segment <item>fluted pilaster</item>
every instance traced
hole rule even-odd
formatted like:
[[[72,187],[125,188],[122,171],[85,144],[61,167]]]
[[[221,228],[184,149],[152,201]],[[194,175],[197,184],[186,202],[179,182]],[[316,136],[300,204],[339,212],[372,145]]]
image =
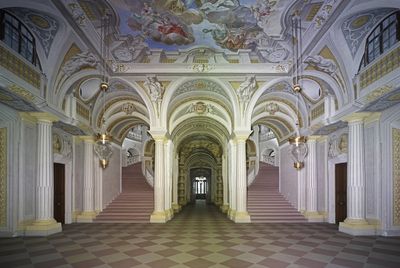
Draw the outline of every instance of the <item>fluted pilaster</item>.
[[[237,202],[236,207],[237,205],[236,215],[235,213],[234,221],[238,223],[243,223],[250,222],[250,216],[247,211],[247,182],[246,159],[246,141],[250,133],[251,132],[244,131],[246,132],[236,133],[237,151],[237,161],[236,165],[237,169],[237,193],[236,191],[237,199],[236,197]]]
[[[30,115],[37,119],[37,151],[36,196],[36,209],[35,220],[33,224],[26,227],[26,235],[30,236],[30,235],[34,236],[38,235],[42,236],[53,234],[61,231],[61,223],[56,222],[53,215],[54,211],[53,205],[54,203],[54,179],[53,162],[52,139],[52,122],[56,121],[58,118],[46,113],[31,113]]]
[[[318,136],[310,136],[307,142],[308,146],[308,154],[306,162],[306,210],[304,214],[308,221],[313,222],[318,222],[323,221],[323,216],[318,213],[317,208],[317,140]]]
[[[229,204],[228,217],[232,220],[233,220],[236,213],[236,208],[237,210],[236,203],[237,205],[236,198],[236,181],[237,183],[236,174],[236,166],[237,156],[236,158],[237,152],[237,144],[235,140],[231,139],[229,142],[229,148],[230,152],[229,157],[229,181],[228,185],[229,189]]]
[[[77,222],[92,222],[96,215],[94,204],[95,197],[94,194],[94,160],[95,162],[94,155],[94,137],[90,136],[84,136],[80,137],[83,141],[84,145],[84,165],[83,188],[83,210],[81,214],[77,216]]]
[[[339,224],[339,229],[340,231],[354,235],[370,235],[375,234],[375,225],[369,225],[365,217],[366,213],[365,208],[365,155],[364,132],[364,119],[369,116],[369,113],[357,113],[346,118],[349,127],[348,158],[348,168],[347,191],[347,219]]]
[[[165,211],[165,207],[164,184],[165,170],[164,147],[164,142],[166,138],[165,131],[150,131],[150,135],[151,134],[155,142],[155,158],[154,181],[154,211],[150,218],[150,222],[157,223],[164,223],[168,220],[168,216]]]

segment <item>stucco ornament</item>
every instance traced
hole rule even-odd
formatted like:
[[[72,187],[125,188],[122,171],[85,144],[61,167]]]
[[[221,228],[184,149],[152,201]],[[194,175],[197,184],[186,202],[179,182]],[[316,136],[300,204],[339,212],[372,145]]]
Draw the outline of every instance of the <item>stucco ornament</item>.
[[[86,17],[84,11],[80,8],[79,4],[75,3],[71,3],[67,6],[69,6],[72,16],[76,23],[81,26],[84,25],[85,21],[86,21]]]
[[[86,51],[77,54],[67,61],[62,68],[62,70],[65,74],[69,76],[75,73],[83,68],[88,67],[96,68],[99,62],[98,58],[92,53],[90,51]]]
[[[274,115],[278,110],[279,112],[279,107],[277,103],[273,102],[271,102],[266,105],[266,110],[270,115]]]
[[[121,108],[122,111],[125,112],[126,115],[131,115],[135,110],[135,108],[133,104],[131,103],[124,103]]]
[[[193,103],[190,105],[189,106],[186,112],[187,113],[191,113],[204,114],[209,113],[214,114],[214,106],[213,106],[210,104],[206,104],[202,102],[196,102],[198,103]]]
[[[248,101],[255,90],[257,86],[256,79],[256,77],[254,76],[247,76],[245,80],[239,87],[237,90],[237,94],[240,102],[246,102]]]

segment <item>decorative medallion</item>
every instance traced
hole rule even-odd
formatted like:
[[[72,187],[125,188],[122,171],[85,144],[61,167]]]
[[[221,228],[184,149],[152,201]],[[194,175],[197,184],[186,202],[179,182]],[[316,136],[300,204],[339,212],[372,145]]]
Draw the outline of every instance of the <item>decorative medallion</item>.
[[[125,112],[126,115],[131,115],[135,110],[134,104],[132,103],[124,103],[121,108],[122,111]]]
[[[271,102],[266,105],[266,110],[270,115],[274,115],[278,110],[279,112],[279,107],[277,103],[273,102]]]

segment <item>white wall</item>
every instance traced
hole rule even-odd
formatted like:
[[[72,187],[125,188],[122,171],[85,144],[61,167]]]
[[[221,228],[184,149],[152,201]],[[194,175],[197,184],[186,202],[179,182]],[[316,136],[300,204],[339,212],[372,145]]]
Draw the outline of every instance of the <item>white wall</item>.
[[[293,160],[291,159],[289,150],[290,148],[287,143],[280,147],[280,160],[279,164],[280,180],[280,191],[292,205],[296,208],[298,207],[298,172],[293,166]]]
[[[122,173],[121,164],[121,149],[115,145],[112,147],[113,151],[109,164],[103,171],[103,198],[102,203],[103,201],[103,207],[105,207],[120,193],[121,189],[121,177]]]

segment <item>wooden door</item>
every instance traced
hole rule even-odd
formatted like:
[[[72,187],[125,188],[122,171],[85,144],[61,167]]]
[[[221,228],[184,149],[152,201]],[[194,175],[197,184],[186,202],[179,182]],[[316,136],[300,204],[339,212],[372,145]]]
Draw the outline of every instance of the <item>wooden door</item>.
[[[335,193],[336,191],[335,198],[335,213],[336,217],[335,218],[336,224],[345,220],[347,216],[347,163],[341,163],[335,165]]]
[[[63,225],[65,222],[65,166],[64,164],[54,163],[54,218],[57,222],[61,222]]]

